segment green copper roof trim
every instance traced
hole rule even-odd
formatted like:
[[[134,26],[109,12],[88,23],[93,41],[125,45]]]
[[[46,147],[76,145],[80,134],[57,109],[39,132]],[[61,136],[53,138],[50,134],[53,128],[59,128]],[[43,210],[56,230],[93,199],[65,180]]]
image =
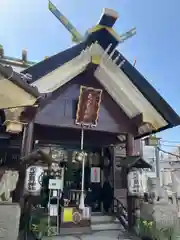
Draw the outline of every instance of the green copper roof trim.
[[[0,57],[0,62],[5,62],[11,64],[9,63],[13,64],[13,63],[19,66],[29,67],[38,63],[38,62],[29,61],[23,62],[21,59],[12,57],[4,56],[5,57]],[[1,44],[0,47],[1,49]]]

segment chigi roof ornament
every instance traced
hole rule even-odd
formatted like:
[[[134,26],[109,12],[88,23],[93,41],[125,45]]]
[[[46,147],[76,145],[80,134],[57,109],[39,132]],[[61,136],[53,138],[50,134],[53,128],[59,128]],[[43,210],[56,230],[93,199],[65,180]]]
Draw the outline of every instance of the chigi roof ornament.
[[[96,25],[88,30],[84,36],[81,35],[73,25],[58,9],[50,0],[48,6],[48,7],[51,12],[61,23],[70,33],[72,36],[72,41],[78,43],[84,41],[88,36],[94,32],[98,31],[102,29],[106,29],[110,34],[115,35],[119,38],[119,43],[122,43],[136,34],[136,28],[133,28],[124,33],[120,35],[117,34],[112,28],[119,17],[117,12],[112,9],[104,8],[101,16],[100,19]]]
[[[114,49],[111,53],[111,55],[113,55],[115,51],[117,44],[122,43],[136,34],[136,28],[133,28],[124,33],[120,34],[120,35],[116,33],[113,29],[113,27],[118,18],[118,13],[115,11],[111,9],[106,8],[104,9],[99,21],[98,22],[95,26],[87,30],[87,32],[83,35],[80,34],[77,30],[71,23],[57,8],[50,0],[48,6],[48,7],[51,12],[71,34],[72,36],[72,41],[76,43],[84,42],[86,41],[88,46],[89,39],[91,43],[91,38],[95,38],[96,40],[96,33],[100,33],[101,31],[105,30],[108,32],[109,36],[108,42],[111,43],[111,47],[109,44],[109,48],[113,48]],[[14,64],[14,65],[26,68],[31,66],[37,63],[37,62],[28,60],[28,53],[26,49],[23,49],[21,54],[21,58],[15,58],[7,56],[4,55],[4,50],[3,45],[0,45],[0,62],[3,63]],[[103,36],[99,36],[98,38],[100,38],[98,42],[99,42],[100,46],[102,41]],[[44,59],[48,59],[47,55]],[[107,46],[105,46],[104,48],[105,50]],[[109,49],[107,49],[108,53]]]

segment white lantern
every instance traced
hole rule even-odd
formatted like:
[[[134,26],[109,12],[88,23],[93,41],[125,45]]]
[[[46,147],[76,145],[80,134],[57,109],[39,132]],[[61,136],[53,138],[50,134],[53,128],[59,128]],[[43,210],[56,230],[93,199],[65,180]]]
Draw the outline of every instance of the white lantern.
[[[42,184],[42,178],[44,171],[43,167],[39,166],[31,166],[27,168],[26,172],[25,189],[26,192],[31,195],[40,195],[41,188]]]

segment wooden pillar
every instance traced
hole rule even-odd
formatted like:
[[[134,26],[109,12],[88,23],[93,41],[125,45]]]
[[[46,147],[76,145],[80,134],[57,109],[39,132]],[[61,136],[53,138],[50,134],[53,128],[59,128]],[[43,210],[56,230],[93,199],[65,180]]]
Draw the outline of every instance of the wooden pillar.
[[[126,155],[128,156],[132,156],[134,151],[134,138],[131,134],[127,134],[126,143]]]
[[[21,151],[21,157],[23,157],[32,151],[33,143],[34,124],[34,122],[32,121],[24,127],[22,140]],[[19,167],[19,177],[16,189],[15,197],[15,201],[19,203],[23,194],[25,178],[26,171],[26,167],[25,163],[23,166],[22,163]]]
[[[23,136],[21,148],[21,157],[23,157],[32,151],[33,143],[34,127],[34,123],[33,121],[31,122],[24,127]]]
[[[115,171],[116,165],[115,167],[116,162],[115,164],[116,159],[116,155],[115,146],[112,146],[111,149],[111,154],[112,168],[111,166],[112,170],[112,176],[113,190],[113,197],[115,193]]]
[[[114,194],[115,184],[115,162],[116,158],[115,151],[115,146],[110,146],[108,147],[110,154],[110,170],[109,168],[110,172],[110,178],[113,190],[113,194]]]
[[[129,196],[128,195],[128,190],[127,192],[127,203],[128,219],[128,223],[129,231],[131,231],[132,230],[135,223],[134,215],[133,213],[135,209],[134,210],[135,206],[135,201],[133,197]],[[129,157],[127,156],[131,156],[133,155],[134,147],[134,137],[132,135],[128,134],[127,133],[126,144],[126,156]],[[128,170],[130,169],[127,169],[127,175],[126,175],[128,178]],[[128,188],[128,185],[127,186]]]

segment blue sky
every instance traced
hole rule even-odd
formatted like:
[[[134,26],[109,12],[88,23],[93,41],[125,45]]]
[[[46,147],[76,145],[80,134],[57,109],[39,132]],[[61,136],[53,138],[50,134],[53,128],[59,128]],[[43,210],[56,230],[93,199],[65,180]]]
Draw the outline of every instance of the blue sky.
[[[179,78],[180,60],[180,49],[179,45],[180,41],[180,17],[179,13],[180,5],[180,0],[102,0],[93,0],[89,1],[85,0],[54,0],[53,3],[68,17],[81,33],[85,33],[87,29],[96,24],[104,7],[111,8],[119,12],[120,17],[114,28],[119,33],[124,31],[134,26],[137,28],[137,35],[118,47],[128,60],[132,62],[135,56],[137,59],[137,67],[148,80],[161,94],[180,115],[180,103],[179,99],[180,93],[180,82]],[[28,60],[35,60],[39,61],[45,57],[52,55],[72,45],[71,36],[57,20],[48,10],[47,4],[47,0],[0,0],[0,7],[1,11],[0,18],[0,44],[4,45],[6,55],[20,57],[22,49],[28,49]],[[180,127],[164,132],[159,135],[167,140],[180,141]]]

